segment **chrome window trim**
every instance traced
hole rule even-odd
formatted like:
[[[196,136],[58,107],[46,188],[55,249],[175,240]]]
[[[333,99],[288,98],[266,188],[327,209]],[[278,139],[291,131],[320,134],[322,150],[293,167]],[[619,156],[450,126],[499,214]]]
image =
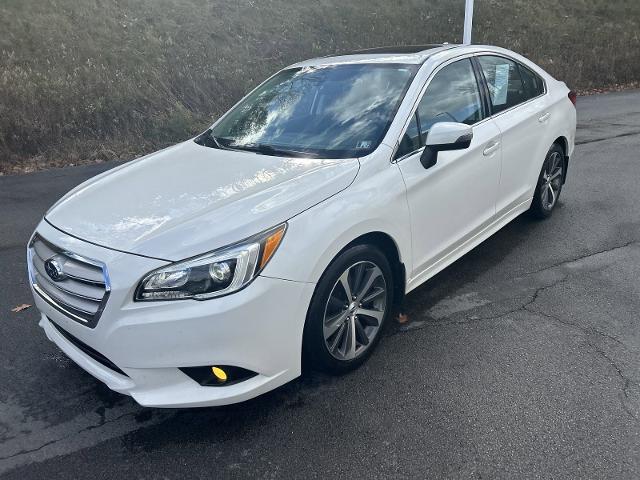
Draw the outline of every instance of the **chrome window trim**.
[[[419,93],[406,120],[399,136],[396,140],[392,153],[390,163],[397,163],[422,151],[425,147],[421,147],[400,157],[394,158],[399,147],[400,141],[406,132],[413,116],[428,87],[434,77],[441,69],[450,64],[463,59],[484,56],[496,56],[505,58],[528,69],[543,81],[544,92],[540,95],[529,99],[497,113],[494,113],[469,126],[473,128],[482,123],[517,108],[527,104],[548,94],[547,83],[545,79],[531,68],[519,61],[507,55],[500,52],[484,51],[468,53],[461,54],[444,61],[435,68],[429,75]]]
[[[544,87],[543,93],[534,97],[528,99],[499,112],[493,113],[489,118],[494,118],[521,106],[531,102],[544,96],[548,93],[547,84],[545,79],[531,68],[526,66],[519,61],[507,55],[500,53],[483,53],[485,52],[473,54],[477,57],[488,56],[501,57],[511,61],[517,65],[526,68],[539,78],[541,79]],[[480,66],[481,70],[483,74],[482,67]],[[486,77],[485,80],[486,83]]]
[[[74,320],[90,328],[95,328],[105,308],[111,292],[111,283],[106,264],[97,260],[79,255],[56,246],[37,233],[32,236],[27,247],[27,264],[29,280],[34,291],[45,301],[51,306],[60,312]],[[36,240],[43,242],[53,251],[69,258],[101,269],[104,282],[94,282],[90,280],[68,275],[71,278],[91,284],[104,286],[104,295],[95,314],[90,312],[86,312],[79,308],[68,305],[59,300],[54,299],[39,286],[35,280],[33,260],[33,245]],[[85,312],[91,319],[84,318],[70,311],[71,308],[80,312]],[[73,295],[83,297],[80,295],[66,292]],[[66,290],[60,288],[61,292]]]
[[[409,152],[398,158],[393,160],[393,163],[402,161],[403,160],[409,157],[411,157],[419,153],[421,154],[424,150],[424,146],[413,151]],[[396,151],[399,146],[399,144],[397,144]]]

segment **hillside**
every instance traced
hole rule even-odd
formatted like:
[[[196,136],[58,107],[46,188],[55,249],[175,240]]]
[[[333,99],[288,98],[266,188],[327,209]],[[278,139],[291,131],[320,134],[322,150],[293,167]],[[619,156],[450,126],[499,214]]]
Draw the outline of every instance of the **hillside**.
[[[378,45],[461,41],[464,0],[351,0],[65,0],[3,0],[0,9],[0,174],[114,159],[128,159],[181,140],[204,128],[245,92],[269,74],[286,65],[305,58]],[[532,59],[574,88],[603,87],[640,81],[640,1],[636,0],[476,0],[473,42],[497,44],[515,50]]]

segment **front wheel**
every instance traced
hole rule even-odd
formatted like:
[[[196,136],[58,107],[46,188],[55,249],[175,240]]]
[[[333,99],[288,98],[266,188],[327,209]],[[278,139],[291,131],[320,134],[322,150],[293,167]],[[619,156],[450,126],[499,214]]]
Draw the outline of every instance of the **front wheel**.
[[[564,153],[561,147],[555,143],[548,152],[539,176],[530,211],[533,216],[541,219],[548,218],[552,213],[555,206],[557,205],[563,184],[564,174]]]
[[[368,245],[357,245],[341,253],[328,267],[319,282],[311,302],[305,326],[303,342],[303,354],[305,362],[311,367],[330,373],[339,374],[355,369],[364,362],[380,339],[382,329],[390,314],[392,306],[393,278],[388,260],[378,248]]]

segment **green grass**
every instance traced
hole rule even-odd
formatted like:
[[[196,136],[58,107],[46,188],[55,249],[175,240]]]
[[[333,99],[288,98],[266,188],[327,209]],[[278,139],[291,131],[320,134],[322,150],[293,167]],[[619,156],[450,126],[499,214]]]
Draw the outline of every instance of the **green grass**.
[[[310,57],[378,45],[461,41],[464,0],[288,0],[2,0],[0,10],[0,174],[114,159],[128,159],[179,141],[203,129],[248,90],[282,66]],[[577,90],[640,81],[640,0],[476,0],[473,42],[495,44],[519,51]]]

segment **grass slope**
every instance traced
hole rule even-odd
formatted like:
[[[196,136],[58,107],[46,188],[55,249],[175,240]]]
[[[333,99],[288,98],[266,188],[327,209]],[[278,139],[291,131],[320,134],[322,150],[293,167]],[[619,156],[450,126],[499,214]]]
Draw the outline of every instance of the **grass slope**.
[[[250,88],[281,67],[305,58],[370,46],[461,41],[464,0],[214,0],[2,0],[0,8],[0,174],[119,158],[131,158],[183,139],[205,127]],[[601,87],[640,80],[640,0],[476,0],[474,42],[501,45],[525,54],[574,88]]]

